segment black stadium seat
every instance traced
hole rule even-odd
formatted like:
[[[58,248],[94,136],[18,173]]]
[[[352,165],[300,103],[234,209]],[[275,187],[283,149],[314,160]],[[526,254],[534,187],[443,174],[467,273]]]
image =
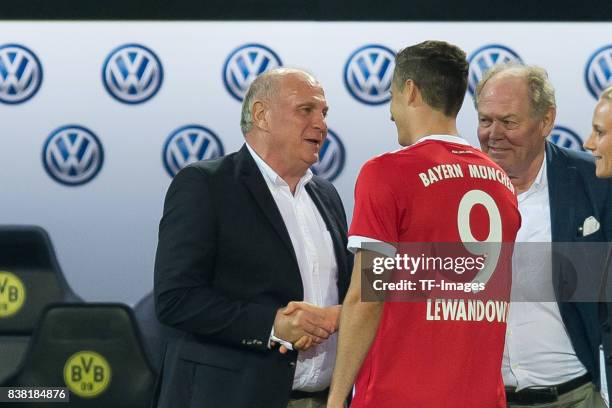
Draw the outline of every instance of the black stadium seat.
[[[155,371],[159,374],[165,351],[168,340],[173,338],[180,337],[182,332],[178,330],[160,323],[156,316],[153,293],[151,292],[139,301],[134,308],[135,315],[142,334],[143,336],[148,357]]]
[[[34,226],[0,226],[0,362],[0,383],[15,371],[23,357],[32,333],[43,309],[50,303],[61,302],[80,302],[80,300],[69,287],[61,271],[48,235],[42,228]]]
[[[22,387],[36,387],[67,386],[70,390],[70,403],[44,404],[45,407],[97,408],[149,408],[156,376],[143,350],[141,337],[131,310],[127,305],[106,303],[89,304],[51,305],[44,311],[27,353],[23,364],[15,375],[6,382],[3,386]],[[39,408],[41,403],[20,403],[21,408]]]

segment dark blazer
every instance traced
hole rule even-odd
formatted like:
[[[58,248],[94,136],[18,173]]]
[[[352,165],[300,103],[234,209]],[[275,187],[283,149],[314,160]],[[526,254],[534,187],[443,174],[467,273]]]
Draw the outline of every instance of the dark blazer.
[[[295,253],[283,220],[263,177],[245,144],[240,151],[215,160],[197,162],[181,170],[172,181],[166,196],[163,218],[160,223],[159,240],[155,264],[155,297],[157,314],[161,322],[185,331],[185,336],[168,345],[158,391],[160,408],[276,408],[286,408],[291,390],[297,355],[296,351],[283,355],[276,350],[268,350],[267,345],[277,309],[291,301],[303,299],[303,287]],[[316,176],[305,186],[321,215],[332,238],[338,269],[338,287],[340,302],[348,289],[353,259],[347,249],[347,229],[345,213],[339,196],[330,182]]]
[[[598,179],[595,175],[595,167],[591,155],[559,147],[547,141],[546,146],[547,171],[551,219],[552,243],[573,243],[606,242],[612,240],[612,184],[610,180]],[[577,356],[589,372],[595,384],[600,385],[599,346],[601,342],[611,344],[609,331],[602,336],[598,304],[594,302],[567,302],[560,299],[558,303],[562,318]],[[561,293],[567,293],[567,285],[573,285],[567,274],[557,272],[564,269],[561,258],[553,257],[553,271],[555,278],[555,288],[559,298]],[[595,217],[600,222],[600,229],[587,236],[582,236],[581,229],[585,219],[591,216]],[[603,268],[598,268],[596,276],[588,275],[592,281],[593,300],[597,299],[600,277]],[[612,358],[607,358],[606,370],[608,383],[612,381]],[[569,245],[558,244],[563,247],[560,252],[567,251]],[[610,355],[612,350],[605,346],[606,355]],[[583,246],[575,249],[585,250]]]

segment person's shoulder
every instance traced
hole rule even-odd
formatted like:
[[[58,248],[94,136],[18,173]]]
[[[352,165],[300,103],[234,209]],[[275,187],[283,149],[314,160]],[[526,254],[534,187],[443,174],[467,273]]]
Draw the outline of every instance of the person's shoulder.
[[[332,197],[336,197],[340,198],[339,194],[333,183],[323,177],[319,176],[313,174],[313,176],[309,184],[313,187],[319,190]]]
[[[236,157],[239,152],[234,152],[217,158],[197,161],[186,166],[178,173],[197,173],[206,176],[214,176],[226,173],[231,173],[236,164]]]
[[[567,161],[569,161],[573,164],[584,166],[594,167],[594,163],[592,155],[589,153],[582,151],[575,150],[551,144],[550,147],[551,152],[553,152],[553,161],[555,157],[562,158]]]

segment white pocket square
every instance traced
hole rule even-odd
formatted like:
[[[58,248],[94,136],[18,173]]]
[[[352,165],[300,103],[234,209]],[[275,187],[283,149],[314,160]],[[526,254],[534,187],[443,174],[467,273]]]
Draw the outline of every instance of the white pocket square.
[[[582,236],[587,236],[592,234],[596,232],[600,229],[600,224],[596,218],[592,216],[589,216],[589,217],[585,219],[581,228],[580,229],[582,233]]]

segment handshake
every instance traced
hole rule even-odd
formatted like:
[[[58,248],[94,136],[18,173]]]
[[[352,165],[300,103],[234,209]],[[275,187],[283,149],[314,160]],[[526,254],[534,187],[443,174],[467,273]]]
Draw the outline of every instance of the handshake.
[[[329,336],[338,330],[340,311],[342,306],[338,305],[325,307],[321,307],[305,302],[292,301],[285,307],[278,310],[274,322],[274,335],[278,338],[291,343],[294,349],[301,350],[306,350],[315,345],[320,344],[330,337]],[[288,351],[286,347],[281,345],[279,351],[284,354]]]

